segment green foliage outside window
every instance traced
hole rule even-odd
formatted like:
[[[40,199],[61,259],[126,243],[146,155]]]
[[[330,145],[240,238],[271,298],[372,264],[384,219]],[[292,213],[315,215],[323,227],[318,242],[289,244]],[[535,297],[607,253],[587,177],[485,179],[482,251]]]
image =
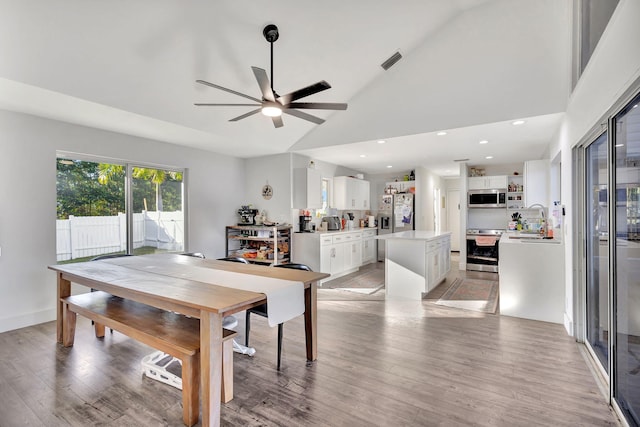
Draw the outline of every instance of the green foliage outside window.
[[[124,187],[125,186],[125,166],[76,160],[58,159],[57,166],[57,219],[67,219],[69,215],[80,216],[113,216],[125,211]],[[133,167],[133,212],[140,212],[144,210],[177,211],[182,211],[182,173],[148,168]]]

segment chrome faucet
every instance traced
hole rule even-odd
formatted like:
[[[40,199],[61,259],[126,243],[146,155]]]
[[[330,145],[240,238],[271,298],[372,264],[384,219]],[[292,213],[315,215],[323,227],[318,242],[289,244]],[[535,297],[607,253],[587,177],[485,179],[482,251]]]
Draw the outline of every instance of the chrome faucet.
[[[547,219],[546,218],[545,215],[545,211],[546,207],[540,204],[536,203],[529,206],[528,209],[531,209],[539,206],[541,214],[543,220]]]

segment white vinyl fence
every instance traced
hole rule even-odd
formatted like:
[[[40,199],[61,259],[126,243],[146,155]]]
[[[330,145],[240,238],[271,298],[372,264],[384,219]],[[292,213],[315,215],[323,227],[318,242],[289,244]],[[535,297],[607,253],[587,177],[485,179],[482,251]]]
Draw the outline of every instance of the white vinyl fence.
[[[56,238],[57,260],[62,261],[122,251],[126,251],[126,214],[120,213],[116,216],[94,216],[86,217],[70,216],[68,220],[57,220],[56,231]],[[184,248],[184,216],[182,211],[170,212],[143,212],[133,214],[133,249],[147,246],[169,251],[178,251]]]

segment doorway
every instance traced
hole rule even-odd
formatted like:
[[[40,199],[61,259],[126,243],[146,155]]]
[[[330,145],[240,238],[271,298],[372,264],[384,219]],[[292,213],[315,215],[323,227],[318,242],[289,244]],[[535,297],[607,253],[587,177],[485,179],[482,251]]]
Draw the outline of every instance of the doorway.
[[[446,230],[451,232],[451,251],[460,252],[460,191],[457,189],[451,189],[446,191]]]

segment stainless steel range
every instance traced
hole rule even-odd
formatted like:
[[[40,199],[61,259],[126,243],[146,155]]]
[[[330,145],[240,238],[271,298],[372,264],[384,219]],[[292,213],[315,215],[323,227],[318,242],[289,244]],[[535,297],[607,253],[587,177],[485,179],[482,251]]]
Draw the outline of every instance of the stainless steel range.
[[[498,229],[467,229],[466,236],[466,248],[467,252],[466,265],[466,270],[493,272],[498,272],[499,248],[498,243],[502,234],[506,230]]]

